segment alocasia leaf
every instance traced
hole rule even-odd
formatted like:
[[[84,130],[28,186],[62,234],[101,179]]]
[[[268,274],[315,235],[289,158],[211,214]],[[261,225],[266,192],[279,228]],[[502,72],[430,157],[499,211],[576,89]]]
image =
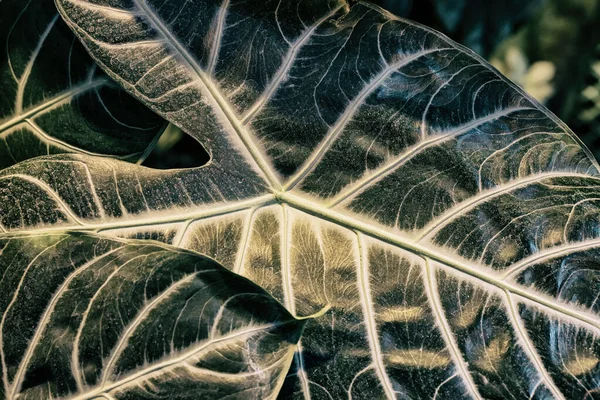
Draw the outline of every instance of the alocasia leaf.
[[[153,239],[206,254],[265,288],[297,317],[326,309],[326,314],[308,322],[280,398],[317,399],[346,398],[493,399],[596,398],[599,391],[600,330],[599,303],[600,189],[597,164],[567,127],[473,53],[425,27],[403,20],[363,1],[350,5],[341,0],[168,0],[58,0],[60,12],[102,68],[134,96],[205,145],[212,159],[204,168],[158,171],[117,161],[80,155],[64,155],[34,159],[0,171],[0,221],[3,230],[50,234],[67,228],[94,231],[107,235]]]
[[[2,0],[0,4],[0,117],[0,169],[21,161],[41,155],[69,152],[84,154],[99,154],[116,156],[134,162],[139,160],[164,127],[165,122],[127,95],[99,69],[61,19],[52,1],[42,0]]]
[[[0,354],[2,378],[1,397],[37,400],[53,398],[84,399],[126,399],[157,398],[180,399],[253,398],[268,399],[277,394],[291,362],[304,322],[296,320],[266,292],[250,282],[233,274],[206,257],[154,243],[110,239],[87,234],[54,234],[13,236],[0,239],[0,262],[3,288],[0,294]]]

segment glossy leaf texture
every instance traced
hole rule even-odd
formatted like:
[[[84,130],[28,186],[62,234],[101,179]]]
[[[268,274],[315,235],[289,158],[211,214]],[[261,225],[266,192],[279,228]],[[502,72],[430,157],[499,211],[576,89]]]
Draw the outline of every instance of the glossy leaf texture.
[[[5,168],[21,161],[38,156],[65,152],[94,155],[111,155],[133,162],[138,162],[151,148],[167,123],[128,95],[99,69],[60,17],[53,2],[44,0],[3,0],[0,4],[0,100],[0,168]]]
[[[2,372],[1,398],[37,399],[127,399],[272,398],[282,384],[292,359],[304,322],[296,320],[266,292],[247,280],[236,276],[208,258],[155,243],[110,239],[87,234],[18,235],[0,239],[0,262],[3,289],[0,295],[0,356]]]
[[[61,14],[103,69],[136,98],[201,142],[212,156],[205,168],[157,171],[116,161],[74,154],[35,159],[0,171],[0,220],[4,230],[46,233],[63,229],[91,230],[107,235],[156,240],[204,253],[266,289],[298,317],[324,310],[324,315],[308,322],[280,398],[544,399],[598,397],[599,326],[598,303],[599,200],[598,165],[567,127],[473,53],[427,28],[401,19],[363,1],[351,6],[343,1],[59,0]]]

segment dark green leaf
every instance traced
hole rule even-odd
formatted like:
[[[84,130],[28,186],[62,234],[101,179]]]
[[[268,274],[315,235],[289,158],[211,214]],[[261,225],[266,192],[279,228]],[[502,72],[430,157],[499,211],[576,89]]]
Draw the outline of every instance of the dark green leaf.
[[[0,294],[0,356],[3,385],[0,389],[0,397],[37,400],[53,398],[86,399],[162,399],[272,398],[279,390],[289,366],[304,323],[293,319],[285,309],[260,288],[226,270],[213,261],[193,253],[154,243],[108,239],[87,234],[57,234],[14,236],[0,239],[0,273],[2,277],[2,290]]]
[[[101,72],[60,18],[53,2],[45,0],[3,0],[0,4],[0,92],[0,169],[36,156],[66,152],[71,153],[111,155],[134,162],[139,160],[150,147],[165,126],[165,122],[129,96]]]
[[[280,396],[306,398],[525,399],[594,397],[599,381],[598,254],[600,243],[598,165],[566,126],[471,52],[431,30],[397,18],[363,1],[351,7],[343,1],[185,0],[59,0],[61,12],[95,58],[112,77],[141,101],[203,143],[213,156],[207,167],[180,171],[157,171],[87,156],[53,156],[20,164],[0,172],[0,217],[5,230],[48,232],[65,227],[98,231],[108,235],[154,239],[205,253],[265,288],[295,315],[304,316],[326,309],[326,314],[308,323],[292,370]]]

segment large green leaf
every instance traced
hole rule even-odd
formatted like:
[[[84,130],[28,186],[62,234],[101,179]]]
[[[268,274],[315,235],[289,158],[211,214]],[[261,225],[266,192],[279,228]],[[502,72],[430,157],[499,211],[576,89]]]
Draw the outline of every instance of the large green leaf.
[[[132,161],[138,161],[153,143],[166,123],[125,93],[97,68],[80,44],[61,19],[52,1],[44,0],[2,0],[0,4],[0,102],[0,168],[5,168],[17,162],[42,155],[69,152],[84,154],[108,154]]]
[[[295,320],[285,309],[263,290],[226,270],[213,261],[193,253],[147,242],[116,240],[85,234],[58,234],[16,236],[0,239],[0,271],[2,275],[2,291],[0,295],[0,353],[2,378],[1,397],[38,400],[51,398],[94,399],[130,399],[271,398],[278,392],[292,359],[304,322]]]
[[[212,158],[207,167],[184,170],[158,171],[111,160],[75,155],[40,158],[0,171],[0,220],[4,230],[46,233],[67,228],[101,232],[108,235],[155,239],[210,255],[229,268],[262,286],[300,317],[330,307],[324,315],[308,322],[281,398],[438,398],[574,398],[596,398],[599,384],[599,222],[600,189],[597,164],[568,128],[471,52],[428,29],[397,18],[365,2],[350,6],[343,1],[187,0],[59,0],[60,11],[99,64],[130,93],[207,146]]]

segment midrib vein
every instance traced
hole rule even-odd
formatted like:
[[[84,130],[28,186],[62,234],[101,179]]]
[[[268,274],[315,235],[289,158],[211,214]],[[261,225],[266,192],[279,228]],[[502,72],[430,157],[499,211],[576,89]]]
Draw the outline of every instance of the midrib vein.
[[[564,304],[541,294],[532,293],[527,289],[509,282],[502,281],[502,277],[490,271],[484,271],[475,265],[470,265],[468,261],[453,258],[437,249],[424,246],[406,237],[377,226],[369,224],[357,218],[334,211],[314,202],[291,193],[282,193],[276,195],[279,201],[283,202],[298,210],[337,224],[390,244],[414,254],[428,258],[454,270],[461,272],[476,279],[512,293],[539,305],[555,311],[591,326],[597,330],[600,329],[600,322],[597,316],[583,311],[571,309]]]
[[[188,358],[199,352],[204,350],[210,346],[224,341],[231,340],[251,335],[258,332],[267,330],[270,326],[259,326],[243,330],[214,340],[208,341],[197,346],[175,358],[158,363],[126,377],[118,381],[112,382],[105,387],[100,387],[78,396],[69,398],[71,400],[84,400],[96,398],[104,393],[108,393],[113,390],[133,382],[139,380],[152,373],[169,367],[170,366],[183,362]]]
[[[148,5],[145,0],[134,0],[135,4],[144,12],[148,19],[152,22],[159,32],[163,34],[167,40],[179,54],[188,66],[200,79],[218,105],[220,109],[235,130],[239,137],[246,147],[250,155],[264,175],[267,181],[273,190],[281,190],[281,185],[279,180],[254,142],[251,136],[219,90],[198,64],[197,62],[179,42],[166,26],[164,22],[160,19]]]
[[[550,172],[532,175],[528,177],[517,179],[489,190],[480,192],[479,194],[464,202],[458,203],[455,207],[451,208],[428,224],[418,236],[417,241],[425,239],[435,234],[447,226],[447,224],[453,221],[460,215],[464,215],[465,212],[471,210],[493,198],[506,194],[511,191],[528,185],[534,183],[539,183],[546,179],[567,177],[576,178],[600,180],[600,178],[579,173],[559,172]]]
[[[71,354],[71,369],[79,391],[84,387],[84,372],[79,367],[79,346],[84,329],[87,327],[87,319],[95,304],[94,304],[99,297],[104,294],[104,289],[114,282],[112,282],[114,277],[118,276],[120,272],[133,262],[139,259],[147,259],[148,257],[166,251],[163,249],[159,249],[145,254],[141,254],[129,259],[117,267],[107,276],[105,280],[96,291],[89,301],[80,321],[75,337]]]
[[[35,228],[22,231],[33,234],[38,234],[42,233],[46,234],[68,230],[80,230],[101,232],[114,229],[127,228],[132,228],[184,222],[191,220],[211,218],[236,212],[256,207],[263,207],[274,203],[275,199],[273,195],[265,195],[253,199],[240,201],[216,206],[199,207],[195,210],[189,210],[178,213],[174,212],[158,217],[146,216],[148,217],[128,220],[124,219],[106,222],[92,223],[81,225],[65,225],[48,228]]]
[[[20,364],[12,385],[12,394],[8,397],[12,399],[19,390],[20,390],[25,371],[28,366],[35,349],[38,344],[43,332],[47,326],[54,311],[56,305],[64,293],[71,282],[82,273],[86,271],[90,267],[107,257],[123,249],[124,245],[111,250],[97,257],[83,265],[75,269],[75,271],[68,276],[52,297],[38,324],[35,332],[31,340],[29,341],[27,349]]]
[[[101,381],[100,385],[104,386],[108,380],[113,370],[118,359],[121,355],[124,347],[128,342],[134,331],[138,328],[140,324],[156,306],[160,305],[163,300],[167,299],[183,286],[191,282],[197,277],[197,273],[195,274],[191,274],[183,278],[176,282],[155,298],[143,306],[141,310],[138,314],[121,335],[118,342],[114,347],[112,352],[108,359],[103,364],[103,372],[100,381]]]
[[[7,179],[20,179],[24,181],[28,182],[38,187],[48,194],[56,203],[62,210],[65,214],[65,216],[69,218],[74,222],[78,224],[77,227],[87,226],[71,209],[55,191],[46,183],[34,177],[22,174],[10,174],[8,175],[0,176],[0,180]]]
[[[12,298],[4,310],[4,311],[0,320],[0,362],[2,366],[2,372],[5,389],[9,394],[11,400],[15,393],[14,385],[11,387],[8,380],[8,369],[6,363],[4,348],[4,326],[7,316],[15,302],[16,302],[22,287],[29,273],[29,271],[34,265],[40,257],[41,257],[47,252],[57,247],[61,243],[67,240],[66,236],[52,245],[45,248],[36,255],[28,264],[24,269],[21,277],[14,291]]]
[[[281,208],[282,214],[282,225],[281,229],[282,233],[280,237],[281,254],[282,276],[284,295],[284,300],[287,308],[292,315],[296,316],[295,300],[294,295],[292,281],[292,275],[290,267],[290,252],[289,239],[290,235],[289,228],[288,212],[286,204],[282,204]]]
[[[19,79],[15,102],[15,111],[18,115],[22,112],[25,89],[29,79],[32,69],[45,41],[48,37],[56,22],[60,17],[58,12],[52,19],[40,37],[37,44],[32,53],[24,71],[20,79]]]
[[[514,264],[502,274],[502,279],[506,280],[517,273],[532,265],[577,252],[600,247],[600,239],[591,239],[586,241],[570,243],[562,246],[558,246],[545,250],[541,251]]]
[[[110,13],[110,16],[130,19],[134,17],[140,16],[140,14],[132,11],[133,10],[126,10],[120,9],[106,5],[96,4],[90,1],[84,0],[70,0],[71,2],[76,4],[80,7],[89,9],[95,11],[99,12]]]
[[[15,115],[10,119],[0,125],[0,132],[2,132],[50,108],[55,105],[57,105],[64,101],[76,96],[82,93],[100,86],[107,84],[109,81],[104,78],[99,78],[74,87],[49,99],[29,110]]]
[[[542,361],[536,351],[535,346],[531,343],[517,309],[509,293],[505,291],[506,299],[508,307],[508,317],[518,338],[522,343],[525,352],[540,376],[540,378],[557,399],[561,400],[565,399],[560,390],[558,389],[544,366]]]
[[[370,173],[361,178],[355,183],[346,188],[330,202],[329,207],[333,207],[353,197],[360,192],[365,189],[380,181],[396,169],[423,152],[425,150],[429,148],[458,136],[486,123],[518,111],[533,110],[529,108],[513,108],[491,114],[485,117],[477,119],[468,124],[447,132],[436,135],[431,135],[430,139],[422,141],[413,146],[400,155],[395,159],[387,163]]]
[[[252,233],[254,218],[257,208],[252,208],[248,213],[247,218],[245,218],[242,236],[234,264],[233,268],[233,272],[239,275],[243,275],[243,268],[250,238]]]
[[[482,57],[464,46],[450,40],[442,34],[426,26],[422,26],[422,29],[429,34],[433,35],[439,39],[444,43],[459,51],[464,54],[467,54],[479,63],[483,67],[494,75],[517,93],[530,102],[536,103],[534,98],[520,86],[514,83],[508,78],[503,75],[494,68]],[[590,160],[596,171],[600,171],[600,165],[592,153],[564,122],[546,108],[541,106],[538,110],[558,126],[580,144],[581,148],[586,154],[588,159]],[[392,20],[400,20],[398,17],[383,9],[382,8],[367,1],[361,1],[362,5],[375,10],[385,15]]]
[[[39,136],[44,140],[54,144],[55,146],[62,147],[73,152],[86,155],[100,157],[107,157],[107,155],[98,153],[91,152],[81,148],[72,145],[59,139],[55,138],[51,136],[47,133],[38,125],[31,119],[28,118],[23,121],[28,124],[35,132]],[[130,158],[140,153],[134,153],[121,156],[115,156],[111,155],[110,157],[118,160],[125,160]],[[0,137],[3,135],[0,133]]]
[[[209,60],[207,66],[208,76],[212,75],[217,62],[223,33],[224,32],[225,20],[230,0],[224,0],[220,7],[217,17],[217,24],[215,32],[215,36],[211,47]]]
[[[529,300],[537,304],[558,312],[594,327],[600,330],[600,322],[595,315],[582,311],[570,309],[563,304],[547,296],[535,294],[517,284],[510,282],[506,278],[537,260],[569,253],[571,250],[586,249],[597,246],[596,240],[579,243],[574,243],[534,255],[516,264],[503,275],[495,274],[491,271],[484,271],[476,265],[470,265],[468,261],[453,258],[432,247],[428,247],[412,239],[357,218],[328,208],[323,205],[289,192],[278,192],[251,199],[214,207],[205,207],[195,210],[156,217],[149,216],[145,218],[129,220],[117,220],[109,222],[70,226],[66,225],[57,227],[33,229],[22,231],[28,234],[48,234],[70,230],[93,231],[100,232],[113,229],[142,227],[182,222],[192,219],[209,218],[249,209],[257,209],[277,203],[286,204],[298,210],[362,233],[415,254],[429,258],[453,269]]]
[[[382,84],[393,72],[406,65],[426,55],[442,51],[448,50],[448,48],[435,48],[437,49],[424,50],[413,54],[393,64],[385,66],[350,102],[343,113],[334,125],[328,132],[323,140],[296,174],[285,184],[284,189],[289,191],[298,185],[319,163],[325,154],[343,131],[368,96]]]
[[[365,328],[367,331],[367,336],[373,361],[373,366],[388,399],[392,400],[396,398],[391,381],[385,369],[377,328],[374,309],[370,287],[370,276],[368,256],[368,252],[364,243],[364,239],[359,231],[356,238],[358,247],[359,270],[357,276],[360,301],[363,309]]]
[[[423,277],[425,290],[429,299],[433,311],[439,324],[438,327],[450,354],[456,365],[459,374],[475,399],[481,400],[481,397],[474,382],[473,381],[456,342],[453,334],[445,316],[444,311],[439,296],[439,292],[437,286],[437,280],[435,276],[435,272],[429,263],[429,260],[424,260],[426,273]]]
[[[285,307],[296,318],[296,312],[295,299],[292,281],[290,254],[291,249],[289,240],[290,236],[291,225],[289,222],[289,216],[286,204],[281,204],[282,214],[282,223],[280,239],[281,255],[281,268]],[[301,342],[299,341],[297,345],[297,350],[294,356],[298,365],[298,375],[305,400],[311,400],[310,390],[307,377],[304,368],[304,362],[302,352]]]
[[[281,67],[264,92],[264,93],[244,115],[242,118],[243,123],[247,124],[262,108],[271,98],[280,84],[287,75],[296,59],[298,53],[309,40],[321,24],[340,10],[344,6],[340,6],[321,18],[310,28],[305,31],[291,47]]]

